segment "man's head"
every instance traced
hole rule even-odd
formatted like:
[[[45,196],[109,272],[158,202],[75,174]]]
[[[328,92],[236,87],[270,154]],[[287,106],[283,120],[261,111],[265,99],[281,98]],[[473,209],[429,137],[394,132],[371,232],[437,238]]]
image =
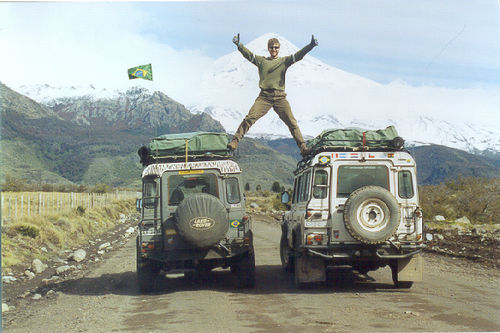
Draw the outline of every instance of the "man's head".
[[[280,46],[280,44],[277,38],[272,38],[268,40],[268,50],[270,54],[271,58],[276,58],[279,52]]]

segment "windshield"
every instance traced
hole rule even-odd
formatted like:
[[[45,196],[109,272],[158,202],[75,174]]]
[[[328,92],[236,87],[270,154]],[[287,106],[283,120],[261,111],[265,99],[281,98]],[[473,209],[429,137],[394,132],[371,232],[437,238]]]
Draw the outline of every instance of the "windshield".
[[[203,174],[173,175],[169,176],[167,181],[168,201],[168,205],[177,205],[185,198],[198,193],[207,193],[219,197],[217,183],[217,176],[214,174],[209,173]]]
[[[338,170],[337,197],[343,197],[347,198],[352,192],[361,187],[371,185],[381,186],[382,187],[389,190],[388,170],[386,166],[375,166],[340,166]]]

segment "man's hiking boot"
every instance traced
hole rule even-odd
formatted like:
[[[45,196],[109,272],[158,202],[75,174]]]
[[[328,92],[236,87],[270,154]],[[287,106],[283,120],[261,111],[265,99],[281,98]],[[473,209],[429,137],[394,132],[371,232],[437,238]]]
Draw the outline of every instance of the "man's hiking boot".
[[[308,148],[305,143],[302,143],[299,147],[302,157],[305,157],[311,153],[311,149]]]
[[[234,139],[229,143],[228,142],[227,148],[233,151],[238,147],[238,142],[239,144],[238,140]]]

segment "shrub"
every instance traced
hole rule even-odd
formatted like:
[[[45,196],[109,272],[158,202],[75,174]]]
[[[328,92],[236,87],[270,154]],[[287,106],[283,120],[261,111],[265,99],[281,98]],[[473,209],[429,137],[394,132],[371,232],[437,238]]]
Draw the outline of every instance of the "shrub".
[[[79,205],[76,209],[76,211],[77,215],[82,216],[85,214],[86,209],[84,207],[80,206]]]
[[[31,238],[35,238],[39,236],[40,232],[40,228],[34,225],[28,224],[18,224],[20,225],[15,225],[14,228],[17,232],[18,233],[24,236],[30,237]]]
[[[449,180],[438,185],[429,185],[420,187],[420,200],[424,213],[424,217],[428,220],[437,215],[442,215],[449,220],[465,216],[469,218],[472,223],[486,224],[493,223],[499,223],[498,216],[500,216],[500,179],[490,179],[470,177],[460,177],[454,180]]]

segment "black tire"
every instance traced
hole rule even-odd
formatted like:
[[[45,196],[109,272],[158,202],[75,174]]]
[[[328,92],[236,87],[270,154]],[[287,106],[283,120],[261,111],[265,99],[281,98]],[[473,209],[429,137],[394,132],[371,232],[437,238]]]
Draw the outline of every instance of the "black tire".
[[[143,293],[148,293],[154,291],[155,281],[157,276],[159,272],[156,268],[155,263],[149,260],[137,259],[137,280],[139,291]]]
[[[282,236],[280,242],[280,255],[282,267],[284,271],[289,272],[293,272],[294,270],[293,249],[289,247],[285,234],[282,234]]]
[[[254,251],[249,251],[248,253],[243,255],[236,264],[232,266],[232,271],[234,272],[237,279],[237,284],[238,288],[255,288],[255,256]]]
[[[212,195],[202,193],[191,196],[183,200],[176,209],[174,224],[180,236],[189,243],[199,248],[209,248],[224,238],[228,230],[229,225],[225,207],[219,199]]]
[[[306,283],[302,282],[299,278],[300,260],[304,260],[303,259],[304,254],[300,252],[299,248],[300,248],[299,238],[298,237],[294,237],[294,246],[293,251],[294,261],[293,265],[294,279],[294,284],[297,289],[303,289],[306,287]]]
[[[392,236],[393,236],[400,222],[400,212],[398,203],[395,197],[386,189],[378,186],[364,186],[351,193],[347,200],[344,209],[344,225],[352,237],[366,244],[379,244],[383,243]]]

